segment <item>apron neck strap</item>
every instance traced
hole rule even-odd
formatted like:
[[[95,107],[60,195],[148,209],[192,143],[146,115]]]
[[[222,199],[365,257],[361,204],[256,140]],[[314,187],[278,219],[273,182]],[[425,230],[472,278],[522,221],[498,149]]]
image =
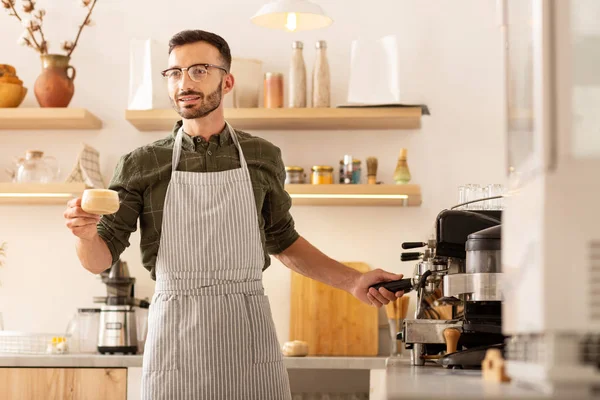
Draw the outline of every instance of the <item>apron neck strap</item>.
[[[172,171],[176,171],[180,160],[181,148],[183,137],[183,125],[178,131],[175,140],[172,157]],[[227,121],[225,121],[227,129],[235,144],[238,150],[240,159],[241,168],[247,171],[247,164],[236,134],[235,131]]]

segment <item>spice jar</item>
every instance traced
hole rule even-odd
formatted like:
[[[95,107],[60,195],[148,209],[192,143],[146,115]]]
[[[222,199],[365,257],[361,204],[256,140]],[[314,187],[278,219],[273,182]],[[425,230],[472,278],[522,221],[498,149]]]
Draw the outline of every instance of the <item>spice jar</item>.
[[[305,179],[304,168],[297,166],[285,166],[286,174],[285,184],[305,184]]]
[[[279,73],[267,72],[269,73],[265,73],[264,82],[264,108],[282,108],[284,104],[284,91],[283,74]]]
[[[346,156],[344,160],[340,160],[339,173],[339,183],[344,184],[360,184],[362,172],[361,167],[361,161],[357,159],[352,159],[352,163],[350,165],[350,156]]]
[[[311,184],[333,184],[333,167],[329,166],[312,166]]]

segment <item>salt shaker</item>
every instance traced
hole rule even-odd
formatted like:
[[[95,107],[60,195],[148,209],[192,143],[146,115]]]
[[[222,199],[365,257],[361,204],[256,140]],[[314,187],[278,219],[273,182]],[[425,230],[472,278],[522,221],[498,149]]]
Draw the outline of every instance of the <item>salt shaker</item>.
[[[293,108],[302,107],[306,107],[307,99],[306,69],[303,54],[303,43],[300,41],[294,41],[292,44],[292,54],[289,75],[289,86],[288,95],[289,107]]]
[[[312,107],[330,107],[330,71],[326,51],[327,46],[326,41],[318,41],[316,44],[317,54],[313,71],[312,102]]]

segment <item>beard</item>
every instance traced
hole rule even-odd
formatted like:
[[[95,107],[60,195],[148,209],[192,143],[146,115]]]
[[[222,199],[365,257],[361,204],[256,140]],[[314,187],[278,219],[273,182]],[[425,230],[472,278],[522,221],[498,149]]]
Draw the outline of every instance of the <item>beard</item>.
[[[219,107],[222,99],[222,82],[220,82],[218,88],[214,91],[206,96],[203,92],[187,91],[177,94],[177,97],[193,95],[199,97],[200,101],[198,105],[179,106],[177,101],[170,99],[172,105],[176,112],[184,119],[195,119],[204,117]]]

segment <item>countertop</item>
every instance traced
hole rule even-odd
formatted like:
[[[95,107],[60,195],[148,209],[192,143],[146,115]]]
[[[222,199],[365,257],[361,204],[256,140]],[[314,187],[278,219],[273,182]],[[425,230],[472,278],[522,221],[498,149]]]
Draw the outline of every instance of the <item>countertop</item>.
[[[388,358],[386,365],[385,376],[386,400],[405,399],[487,399],[516,399],[537,400],[564,399],[564,396],[552,396],[520,386],[514,383],[505,383],[487,382],[482,379],[480,370],[457,370],[444,368],[434,364],[417,367],[410,365],[409,358]],[[580,397],[566,397],[572,400]]]
[[[142,367],[142,355],[117,355],[83,354],[43,355],[0,354],[0,367],[90,367],[109,368],[132,367]],[[284,357],[285,366],[289,369],[352,369],[357,370],[385,369],[386,357]]]

